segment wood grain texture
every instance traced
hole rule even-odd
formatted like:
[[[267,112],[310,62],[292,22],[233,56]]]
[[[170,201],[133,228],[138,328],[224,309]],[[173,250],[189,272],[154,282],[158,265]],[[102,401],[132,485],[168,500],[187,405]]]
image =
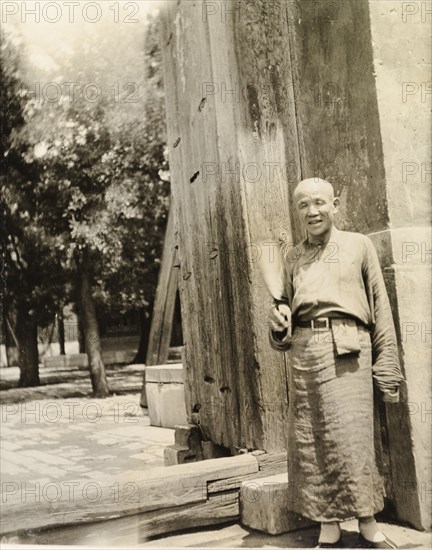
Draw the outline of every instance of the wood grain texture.
[[[291,239],[288,186],[285,173],[287,164],[295,182],[299,174],[297,137],[293,125],[283,119],[294,116],[293,108],[285,105],[286,95],[292,90],[289,60],[285,54],[288,44],[285,12],[276,13],[252,26],[228,11],[224,21],[219,17],[204,19],[201,3],[181,2],[164,10],[162,29],[167,114],[173,201],[181,267],[180,288],[185,344],[186,393],[189,420],[200,425],[205,437],[219,445],[276,451],[286,448],[287,394],[284,357],[271,349],[268,343],[267,314],[271,301],[263,285],[257,269],[256,254],[270,254],[271,250],[258,250],[257,242],[281,238]],[[267,41],[268,49],[261,47],[258,39]]]
[[[38,485],[32,495],[29,487],[9,495],[2,505],[2,513],[0,523],[0,534],[13,533],[21,530],[99,521],[155,511],[154,517],[170,508],[206,502],[208,498],[207,487],[208,482],[257,473],[259,468],[257,459],[251,455],[242,455],[234,457],[222,458],[175,466],[155,468],[140,475],[136,472],[128,472],[96,482],[81,479],[63,484]]]
[[[147,366],[166,364],[168,357],[171,335],[178,278],[177,255],[175,246],[174,229],[174,215],[170,207],[164,243],[160,272],[156,293],[152,319],[146,363]]]
[[[333,183],[337,194],[341,196],[341,210],[337,218],[340,229],[367,233],[388,228],[388,213],[383,152],[376,91],[373,45],[370,28],[370,9],[368,0],[349,0],[342,2],[317,2],[313,0],[294,0],[286,5],[293,66],[297,124],[304,153],[302,165],[303,177],[322,177]]]
[[[173,208],[171,207],[169,213],[165,237],[161,264],[152,317],[146,360],[146,366],[165,364],[168,359],[174,315],[176,296],[178,285],[178,278],[179,270],[175,240],[174,229],[174,217]],[[143,379],[143,383],[141,391],[140,404],[143,407],[147,407],[146,383],[146,374],[144,370]]]
[[[202,527],[211,525],[215,525],[232,521],[238,520],[240,516],[239,505],[239,493],[236,491],[222,495],[210,496],[209,500],[203,502],[170,508],[147,513],[140,516],[138,521],[139,537],[142,541],[157,535],[172,533],[178,531],[195,527]]]
[[[203,18],[202,6],[192,2],[182,2],[165,13],[163,38],[167,92],[168,126],[172,145],[181,137],[180,143],[170,151],[173,164],[173,191],[180,252],[183,258],[182,309],[184,313],[186,388],[189,416],[215,444],[276,452],[286,448],[287,402],[286,368],[283,355],[278,355],[268,347],[266,314],[270,300],[258,274],[256,254],[270,254],[270,250],[257,250],[256,243],[280,239],[297,243],[303,236],[291,202],[296,183],[303,177],[325,177],[333,181],[341,200],[340,228],[366,232],[383,230],[388,225],[383,157],[374,77],[368,1],[352,0],[342,3],[317,3],[313,0],[273,3],[258,0],[243,3],[252,8],[249,15],[234,2],[217,3],[217,14]],[[353,33],[352,21],[358,22]],[[199,173],[192,182],[191,175]]]
[[[251,481],[258,478],[281,474],[287,474],[287,453],[285,452],[279,453],[263,454],[256,457],[259,469],[258,473],[253,473],[234,477],[230,479],[223,479],[207,483],[207,490],[209,495],[235,489],[238,490],[243,482]]]

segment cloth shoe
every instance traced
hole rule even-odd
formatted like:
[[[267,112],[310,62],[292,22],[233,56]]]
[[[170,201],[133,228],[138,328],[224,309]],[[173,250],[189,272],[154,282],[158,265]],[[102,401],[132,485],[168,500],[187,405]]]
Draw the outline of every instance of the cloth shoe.
[[[341,547],[341,531],[340,526],[338,522],[331,522],[327,523],[321,523],[321,527],[318,542],[318,548],[336,548]]]
[[[375,518],[371,517],[372,518],[365,518],[359,519],[359,541],[362,547],[369,548],[397,548],[397,546],[391,541],[380,531]]]

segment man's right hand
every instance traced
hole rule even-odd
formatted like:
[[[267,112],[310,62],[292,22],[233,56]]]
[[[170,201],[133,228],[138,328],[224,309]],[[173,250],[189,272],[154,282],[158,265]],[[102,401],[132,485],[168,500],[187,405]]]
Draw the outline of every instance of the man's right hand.
[[[290,333],[290,329],[292,321],[292,316],[291,311],[288,304],[282,303],[277,304],[273,305],[269,313],[269,325],[271,330],[275,332],[284,332],[287,328]]]

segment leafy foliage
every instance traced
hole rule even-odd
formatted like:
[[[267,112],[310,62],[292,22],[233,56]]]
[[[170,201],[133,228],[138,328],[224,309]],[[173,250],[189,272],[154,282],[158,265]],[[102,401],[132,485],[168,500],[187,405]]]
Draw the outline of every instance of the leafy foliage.
[[[40,222],[40,216],[35,185],[39,177],[41,167],[37,162],[27,163],[28,146],[25,141],[15,142],[16,132],[24,126],[25,99],[22,80],[23,67],[20,62],[18,51],[20,41],[18,36],[2,34],[0,41],[0,49],[1,109],[0,113],[1,137],[1,174],[0,178],[2,221],[4,273],[6,291],[2,301],[6,310],[13,312],[18,306],[25,307],[35,317],[40,326],[45,326],[52,320],[52,313],[58,306],[58,301],[64,293],[67,274],[56,247],[56,238],[46,232]]]
[[[97,298],[99,310],[117,313],[139,308],[149,311],[154,296],[169,202],[169,173],[167,164],[161,61],[156,19],[148,22],[147,31],[139,27],[102,24],[95,33],[93,28],[86,30],[67,47],[62,43],[43,66],[33,63],[17,31],[12,28],[1,37],[1,149],[2,175],[0,180],[5,241],[5,276],[9,311],[26,309],[41,328],[51,321],[60,304],[78,295],[75,286],[82,258],[89,259],[93,295]]]
[[[47,95],[29,94],[22,113],[24,124],[14,137],[14,147],[22,150],[25,163],[40,172],[32,190],[34,204],[38,205],[37,223],[51,238],[51,242],[69,264],[85,248],[89,251],[98,300],[105,308],[121,311],[139,307],[148,307],[154,293],[162,241],[167,215],[169,189],[166,153],[161,60],[155,20],[149,22],[144,44],[142,29],[135,29],[135,33],[121,26],[108,28],[105,33],[89,34],[67,55],[62,51],[61,59],[55,59],[49,77],[63,93],[55,102]],[[96,96],[83,92],[86,86],[95,91]],[[84,55],[87,60],[86,66],[79,65]],[[121,49],[112,45],[122,43]]]

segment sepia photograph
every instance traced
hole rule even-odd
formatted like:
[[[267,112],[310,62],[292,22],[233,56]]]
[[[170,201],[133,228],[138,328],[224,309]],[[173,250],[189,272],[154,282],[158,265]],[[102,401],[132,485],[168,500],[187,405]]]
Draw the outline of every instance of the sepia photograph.
[[[0,7],[0,297],[0,547],[5,550],[47,549],[228,548],[262,549],[347,548],[432,549],[432,260],[431,201],[432,0],[2,0]]]

